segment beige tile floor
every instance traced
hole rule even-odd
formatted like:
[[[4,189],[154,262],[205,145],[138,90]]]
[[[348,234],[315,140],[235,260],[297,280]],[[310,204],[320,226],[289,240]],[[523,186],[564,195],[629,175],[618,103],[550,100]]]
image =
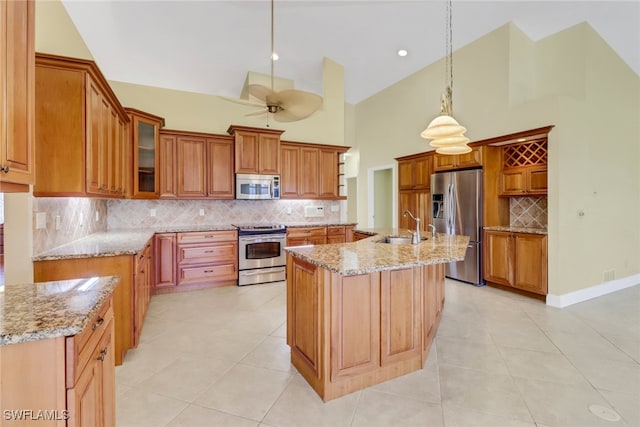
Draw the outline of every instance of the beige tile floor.
[[[548,307],[541,302],[491,288],[479,288],[447,280],[445,309],[436,342],[422,370],[324,404],[289,363],[289,349],[285,342],[285,283],[215,289],[152,297],[139,348],[128,352],[124,364],[116,369],[118,426],[448,426],[640,426],[640,285],[561,310]],[[614,423],[594,416],[588,409],[593,403],[613,410],[622,417]]]

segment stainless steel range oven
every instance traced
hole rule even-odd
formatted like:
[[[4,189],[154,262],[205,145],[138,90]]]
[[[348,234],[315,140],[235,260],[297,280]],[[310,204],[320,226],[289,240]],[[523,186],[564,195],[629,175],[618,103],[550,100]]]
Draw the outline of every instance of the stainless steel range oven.
[[[260,224],[240,225],[234,224],[238,229],[239,271],[238,286],[281,281],[286,279],[286,256],[284,250],[286,239],[286,229],[284,225]]]

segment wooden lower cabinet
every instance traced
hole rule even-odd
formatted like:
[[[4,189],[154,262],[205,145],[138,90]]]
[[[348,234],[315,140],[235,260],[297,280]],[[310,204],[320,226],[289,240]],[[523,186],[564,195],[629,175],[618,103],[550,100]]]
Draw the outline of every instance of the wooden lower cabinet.
[[[547,236],[538,234],[516,233],[486,230],[484,238],[484,278],[489,282],[512,287],[522,290],[542,295],[546,295],[548,291],[547,276]]]
[[[139,343],[144,321],[151,298],[154,281],[154,262],[153,239],[147,243],[142,251],[136,255],[135,263],[134,292],[134,306],[133,310],[134,316],[133,346],[137,347]]]
[[[177,233],[177,256],[176,260],[177,282],[177,287],[211,287],[233,285],[237,284],[238,276],[238,239],[236,230],[221,230],[221,231]]]
[[[287,343],[291,348],[291,362],[323,400],[327,401],[422,368],[441,315],[444,298],[444,265],[433,265],[349,276],[342,276],[288,254],[287,262]]]
[[[81,277],[120,275],[120,282],[113,294],[114,318],[114,357],[116,365],[121,365],[127,350],[133,347],[137,344],[136,334],[140,333],[148,304],[148,290],[150,286],[141,277],[136,259],[141,254],[103,257],[34,261],[34,280],[38,282],[42,281],[65,280]],[[154,275],[147,276],[150,280]]]
[[[320,227],[288,227],[286,232],[287,238],[286,246],[295,246],[314,245],[327,244],[327,227],[322,226]]]
[[[375,234],[371,234],[355,231],[353,231],[352,234],[352,238],[354,242],[357,241],[365,239],[373,236]]]
[[[154,291],[160,288],[168,288],[175,287],[177,283],[176,276],[177,244],[177,237],[176,233],[160,233],[155,235],[154,240],[155,259],[154,257],[155,269]]]
[[[3,415],[0,425],[75,427],[110,427],[115,425],[115,383],[113,302],[109,299],[81,332],[75,336],[61,337],[0,346],[0,371],[2,378],[0,385],[0,409]],[[31,419],[8,419],[7,415],[19,410],[25,411],[32,410]],[[39,411],[47,411],[45,419],[36,419]]]

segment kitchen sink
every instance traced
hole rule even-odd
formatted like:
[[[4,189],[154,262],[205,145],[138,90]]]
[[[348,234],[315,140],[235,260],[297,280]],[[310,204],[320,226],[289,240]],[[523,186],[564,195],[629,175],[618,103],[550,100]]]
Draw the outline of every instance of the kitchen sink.
[[[411,244],[411,238],[409,237],[397,236],[387,236],[382,239],[378,241],[378,243],[397,244]]]
[[[396,244],[411,244],[411,237],[401,236],[387,236],[382,239],[377,241],[377,243]],[[421,241],[427,240],[429,238],[427,237],[423,237],[422,236]]]

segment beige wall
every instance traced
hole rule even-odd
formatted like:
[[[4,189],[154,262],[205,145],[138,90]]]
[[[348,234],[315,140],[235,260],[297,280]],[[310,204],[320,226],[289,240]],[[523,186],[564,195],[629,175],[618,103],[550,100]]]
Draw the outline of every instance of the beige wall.
[[[547,125],[555,125],[549,140],[549,293],[559,295],[602,283],[604,270],[615,270],[617,279],[640,273],[640,85],[640,79],[608,46],[588,24],[581,24],[535,43],[530,40],[513,24],[508,24],[454,52],[454,116],[468,128],[467,137],[477,140]],[[439,94],[444,87],[442,60],[395,84],[357,105],[355,115],[355,149],[360,153],[358,217],[360,223],[368,217],[366,172],[368,168],[384,165],[393,157],[430,150],[427,143],[418,134],[439,111]]]

